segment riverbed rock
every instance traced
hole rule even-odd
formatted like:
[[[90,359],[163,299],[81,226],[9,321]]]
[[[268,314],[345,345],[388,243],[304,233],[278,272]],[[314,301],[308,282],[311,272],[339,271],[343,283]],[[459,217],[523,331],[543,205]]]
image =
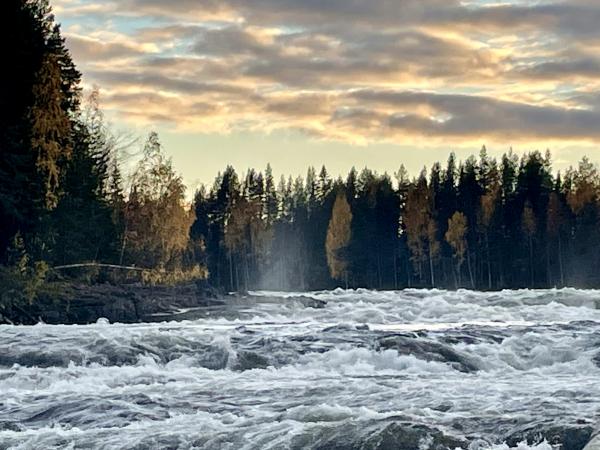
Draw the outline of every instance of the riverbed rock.
[[[327,303],[325,300],[317,299],[311,297],[303,296],[300,296],[296,297],[292,297],[293,300],[298,302],[302,304],[304,307],[318,309],[322,309],[326,307]]]
[[[325,429],[321,431],[319,436],[306,436],[293,442],[291,448],[297,449],[309,447],[318,450],[419,450],[426,448],[432,450],[453,450],[468,447],[468,442],[451,437],[434,428],[404,421],[387,423],[364,424],[359,427],[345,425],[340,427]]]
[[[264,357],[254,352],[247,351],[243,351],[237,353],[237,361],[234,366],[234,370],[241,371],[249,370],[254,369],[266,369],[269,365],[269,361]]]
[[[395,335],[389,335],[378,339],[378,347],[383,350],[392,349],[403,355],[412,355],[417,358],[427,361],[431,361],[447,363],[455,369],[465,373],[474,372],[478,370],[477,366],[469,360],[467,356],[463,355],[446,345],[420,337],[404,334],[397,334]]]
[[[554,426],[547,428],[543,428],[537,426],[524,430],[512,434],[506,438],[506,444],[510,447],[515,447],[521,442],[525,441],[530,445],[536,445],[545,441],[554,448],[559,448],[562,450],[583,450],[591,440],[594,429],[591,424],[576,425],[561,427]]]

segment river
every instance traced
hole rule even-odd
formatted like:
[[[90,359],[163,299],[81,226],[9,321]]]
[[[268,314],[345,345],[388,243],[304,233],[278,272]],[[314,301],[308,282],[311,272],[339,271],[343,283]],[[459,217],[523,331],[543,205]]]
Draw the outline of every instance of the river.
[[[0,448],[39,449],[69,448],[78,449],[178,449],[455,449],[582,449],[600,418],[600,291],[562,290],[485,292],[416,290],[397,291],[341,290],[306,293],[253,292],[253,300],[238,300],[227,306],[180,312],[179,319],[131,325],[99,323],[83,326],[0,326]]]

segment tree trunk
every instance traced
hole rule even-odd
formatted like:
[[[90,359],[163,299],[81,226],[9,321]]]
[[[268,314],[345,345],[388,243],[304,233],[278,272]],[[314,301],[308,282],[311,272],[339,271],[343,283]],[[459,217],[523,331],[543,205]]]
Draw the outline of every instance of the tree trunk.
[[[234,291],[235,290],[234,283],[233,270],[233,266],[232,255],[230,251],[229,253],[229,260],[230,278],[230,287],[231,291]]]
[[[220,244],[219,246],[218,244],[217,249],[216,266],[217,272],[216,276],[217,280],[217,283],[219,287],[224,287],[224,283],[222,277],[222,262],[221,258],[222,252]]]
[[[123,262],[126,245],[127,237],[127,227],[126,227],[124,232],[121,244],[120,254],[119,261],[119,265],[123,265]]]
[[[475,289],[475,285],[472,268],[470,252],[467,252],[467,262],[469,275],[471,287],[473,289]]]
[[[563,262],[562,247],[562,240],[559,232],[558,237],[558,255],[560,274],[561,287],[565,287],[564,272]]]
[[[530,266],[530,288],[534,288],[534,275],[533,254],[533,240],[531,236],[529,238],[529,246]]]
[[[455,289],[459,289],[459,280],[460,266],[458,262],[457,262],[456,266],[452,265],[451,264],[453,276],[454,279]]]
[[[398,288],[398,284],[397,257],[397,250],[395,247],[394,252],[393,258],[394,282],[394,289],[397,290]]]
[[[550,244],[549,239],[547,239],[546,244],[546,270],[547,286],[548,288],[552,287],[552,276],[551,272],[550,255]]]
[[[379,248],[377,248],[376,264],[377,268],[376,272],[377,276],[377,283],[378,289],[381,289],[382,280],[381,273],[381,252]]]
[[[433,288],[435,288],[435,276],[434,269],[433,258],[430,250],[429,255],[429,264],[430,268],[431,286]]]
[[[491,263],[491,259],[489,243],[489,232],[486,231],[486,244],[487,262],[488,282],[488,289],[492,291],[492,278]]]
[[[250,269],[249,268],[249,264],[247,256],[245,259],[245,264],[244,283],[244,290],[247,291],[249,290],[249,277],[250,279],[249,273]]]
[[[119,261],[119,265],[122,265],[123,263],[124,256],[126,244],[128,230],[128,226],[129,222],[127,211],[128,211],[127,207],[124,211],[124,222],[123,235],[122,239],[121,246]]]

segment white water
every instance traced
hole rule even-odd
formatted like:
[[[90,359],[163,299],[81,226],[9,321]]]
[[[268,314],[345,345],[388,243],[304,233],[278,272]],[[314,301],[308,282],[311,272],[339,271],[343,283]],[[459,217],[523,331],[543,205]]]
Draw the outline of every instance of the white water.
[[[195,320],[129,325],[100,323],[87,326],[0,326],[0,448],[203,448],[207,449],[368,448],[460,448],[505,450],[510,448],[546,450],[559,446],[566,431],[586,437],[600,419],[600,325],[600,291],[559,290],[489,293],[430,291],[379,292],[338,290],[306,294],[256,292],[264,301],[237,302],[235,306],[186,313]],[[301,295],[328,302],[323,309],[308,308],[296,298]]]

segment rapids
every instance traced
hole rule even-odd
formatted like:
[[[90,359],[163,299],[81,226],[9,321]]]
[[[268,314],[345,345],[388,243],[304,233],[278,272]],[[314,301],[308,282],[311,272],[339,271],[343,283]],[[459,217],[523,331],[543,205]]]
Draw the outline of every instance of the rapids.
[[[589,441],[600,415],[600,291],[562,290],[485,292],[416,290],[397,291],[341,290],[306,293],[254,292],[252,301],[182,312],[173,320],[132,325],[99,323],[83,326],[0,326],[0,448],[35,449],[73,448],[182,449],[434,449],[506,450],[510,448],[546,450],[553,448],[580,450]]]

